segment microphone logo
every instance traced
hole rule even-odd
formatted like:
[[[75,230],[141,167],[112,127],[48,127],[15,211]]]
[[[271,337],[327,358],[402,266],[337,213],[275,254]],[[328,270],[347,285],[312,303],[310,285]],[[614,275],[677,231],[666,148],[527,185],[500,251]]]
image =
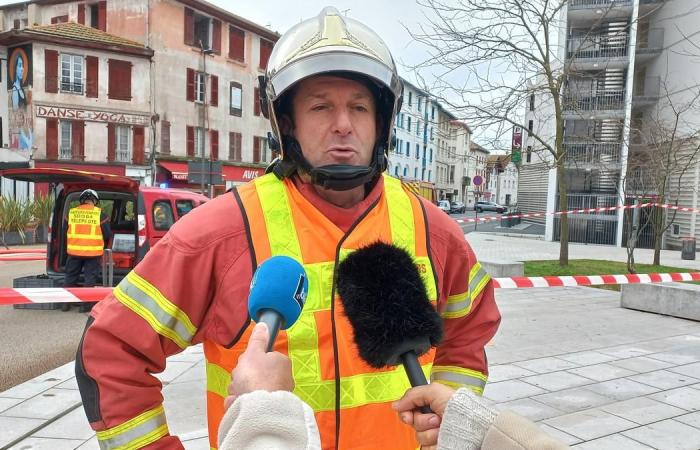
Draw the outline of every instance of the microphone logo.
[[[293,296],[294,299],[297,303],[300,309],[303,309],[305,302],[307,293],[305,292],[304,287],[306,278],[304,273],[300,273],[299,279],[295,293]]]

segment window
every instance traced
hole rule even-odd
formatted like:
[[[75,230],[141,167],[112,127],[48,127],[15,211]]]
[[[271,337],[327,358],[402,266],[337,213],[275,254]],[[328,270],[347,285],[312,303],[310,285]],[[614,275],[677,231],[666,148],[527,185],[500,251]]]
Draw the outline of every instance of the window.
[[[678,224],[673,224],[672,227],[672,235],[675,236],[679,236],[680,234],[680,225]]]
[[[194,101],[198,103],[204,103],[205,95],[205,74],[202,72],[195,72],[195,96]]]
[[[195,13],[194,18],[194,45],[202,48],[206,50],[211,48],[212,36],[211,37],[212,29],[211,25],[212,21],[210,17],[205,16]]]
[[[263,70],[267,69],[267,64],[274,44],[271,42],[261,38],[260,40],[259,59],[259,68]]]
[[[256,116],[260,116],[261,114],[260,95],[259,88],[255,87],[257,88],[254,88],[253,103],[254,115]]]
[[[183,216],[189,212],[195,207],[194,203],[190,200],[176,200],[176,210],[179,217]]]
[[[415,148],[416,159],[419,159],[420,157],[420,147],[418,143],[417,145],[416,143]]]
[[[428,171],[428,177],[427,181],[432,181],[431,176],[432,178],[431,172],[433,171],[429,170]]]
[[[124,60],[109,59],[108,62],[109,81],[108,90],[108,97],[111,99],[122,100],[131,101],[131,77],[132,63]]]
[[[533,92],[530,96],[529,105],[529,109],[530,111],[534,111],[535,109],[535,95]]]
[[[268,162],[270,157],[268,145],[268,141],[266,137],[254,136],[253,162]]]
[[[430,130],[430,140],[432,141],[434,139],[433,132],[433,128],[431,125]]]
[[[245,31],[233,26],[229,26],[229,58],[232,59],[243,62],[245,61]]]
[[[242,84],[235,82],[230,82],[230,115],[241,117],[242,113]]]
[[[528,123],[528,129],[529,133],[532,133],[533,131],[533,120],[529,120]]]
[[[404,167],[403,171],[403,175],[404,177],[407,176],[407,167]]]
[[[61,16],[52,17],[51,20],[51,24],[65,23],[68,22],[69,17],[67,16],[69,15],[63,15]]]
[[[412,92],[409,91],[408,96],[408,106],[411,107],[412,105]],[[409,120],[409,130],[410,128],[410,118]]]
[[[59,159],[72,159],[72,125],[70,121],[59,121],[60,140],[60,144]]]
[[[414,173],[413,178],[416,179],[417,179],[418,172],[418,168],[414,168]]]
[[[418,97],[418,106],[417,104],[418,111],[422,111],[422,99],[423,101],[422,97]]]
[[[204,157],[205,145],[205,136],[204,129],[200,127],[195,127],[195,134],[194,139],[195,139],[194,143],[195,155],[199,157]]]
[[[432,162],[433,158],[433,150],[431,147],[430,151],[429,155],[430,155],[429,161]]]
[[[431,119],[434,119],[435,117],[435,107],[433,106],[431,110]]]
[[[416,124],[416,134],[419,135],[420,135],[421,126],[421,122],[419,119]]]
[[[61,92],[81,94],[83,93],[83,57],[78,55],[65,54],[61,54]]]
[[[399,167],[397,166],[395,166],[394,170],[394,174],[397,178],[399,175]]]
[[[131,146],[130,131],[131,131],[129,126],[116,126],[116,130],[115,134],[116,140],[116,161],[123,162],[131,163]]]
[[[532,146],[528,146],[526,152],[526,162],[529,163],[531,162]]]
[[[89,17],[90,21],[89,26],[93,28],[98,29],[102,31],[106,31],[106,1],[101,1],[96,3],[95,3],[88,6]]]
[[[175,222],[171,205],[167,200],[160,200],[153,203],[152,216],[154,227],[156,230],[163,231],[167,231]]]
[[[411,129],[411,118],[409,115],[407,122],[407,129],[410,133]]]

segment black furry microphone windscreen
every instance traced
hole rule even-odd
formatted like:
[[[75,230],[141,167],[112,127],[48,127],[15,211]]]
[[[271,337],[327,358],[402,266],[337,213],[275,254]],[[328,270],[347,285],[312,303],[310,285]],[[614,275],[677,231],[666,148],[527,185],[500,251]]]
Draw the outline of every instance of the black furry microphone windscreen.
[[[432,346],[436,346],[442,340],[442,320],[429,301],[426,289],[413,259],[404,249],[381,242],[376,242],[353,252],[338,266],[337,289],[347,317],[353,327],[355,340],[360,356],[372,367],[381,368],[396,360],[396,353],[406,341],[418,338],[427,338]]]

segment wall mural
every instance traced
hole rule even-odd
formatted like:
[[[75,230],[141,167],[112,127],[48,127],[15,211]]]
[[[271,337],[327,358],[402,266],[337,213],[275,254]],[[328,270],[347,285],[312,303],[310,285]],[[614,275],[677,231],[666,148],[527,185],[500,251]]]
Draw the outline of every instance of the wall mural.
[[[33,145],[33,123],[31,105],[32,71],[32,45],[25,45],[17,47],[8,48],[7,78],[8,82],[9,122],[10,148],[30,151]]]

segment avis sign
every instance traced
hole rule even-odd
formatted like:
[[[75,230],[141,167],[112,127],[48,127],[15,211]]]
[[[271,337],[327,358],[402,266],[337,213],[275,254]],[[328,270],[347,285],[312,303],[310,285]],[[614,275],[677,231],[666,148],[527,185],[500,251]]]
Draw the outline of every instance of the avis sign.
[[[73,120],[99,122],[112,123],[127,125],[147,126],[149,123],[149,115],[144,115],[116,112],[95,110],[80,108],[38,105],[34,108],[36,117],[52,118]]]

